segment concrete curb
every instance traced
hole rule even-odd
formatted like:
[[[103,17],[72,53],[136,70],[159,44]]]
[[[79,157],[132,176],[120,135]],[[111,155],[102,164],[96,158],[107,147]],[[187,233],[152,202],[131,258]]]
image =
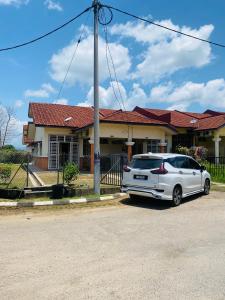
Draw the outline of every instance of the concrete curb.
[[[98,198],[79,198],[75,199],[51,200],[47,201],[21,202],[0,202],[0,208],[3,207],[32,207],[49,206],[60,205],[77,204],[94,202],[107,201],[113,200],[121,197],[127,195],[124,193],[116,193],[116,194],[105,196],[101,196]]]

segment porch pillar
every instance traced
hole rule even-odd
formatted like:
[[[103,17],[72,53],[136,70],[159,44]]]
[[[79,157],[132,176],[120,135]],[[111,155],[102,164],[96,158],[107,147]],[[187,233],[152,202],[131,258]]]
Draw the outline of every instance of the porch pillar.
[[[90,151],[91,149],[90,154],[90,173],[93,174],[94,174],[94,140],[91,140],[90,138],[89,143],[91,148]]]
[[[144,141],[143,144],[143,153],[147,153],[147,141]]]
[[[219,148],[219,143],[221,140],[221,138],[219,137],[215,137],[213,140],[215,144],[215,163],[217,163],[218,165],[219,161],[219,156],[220,155]]]
[[[135,143],[131,141],[129,141],[125,143],[127,146],[128,161],[129,163],[131,161],[132,155],[132,147]]]
[[[166,153],[167,151],[166,152],[167,143],[165,142],[160,142],[159,146],[160,148],[160,153]]]

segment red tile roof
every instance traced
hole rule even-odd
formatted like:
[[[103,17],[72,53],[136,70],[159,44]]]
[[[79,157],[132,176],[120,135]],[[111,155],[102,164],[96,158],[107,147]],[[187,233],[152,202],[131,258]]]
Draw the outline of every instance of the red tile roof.
[[[176,127],[184,128],[188,128],[196,130],[206,130],[215,129],[225,125],[225,113],[215,112],[209,110],[202,114],[198,113],[194,113],[166,110],[135,107],[133,111],[127,111],[108,109],[100,109],[100,122],[125,123],[137,124],[156,125],[166,126],[172,129]],[[64,105],[43,103],[30,103],[29,110],[29,116],[32,118],[35,125],[44,126],[66,127],[79,129],[84,127],[93,125],[93,107],[85,107]],[[23,130],[27,130],[26,125]]]
[[[135,109],[134,110],[148,117],[155,118],[162,121],[166,122],[175,127],[190,128],[194,128],[198,125],[197,124],[193,122],[193,116],[177,111],[163,110],[152,109],[146,108],[135,107]]]
[[[30,103],[29,112],[29,116],[33,118],[33,121],[35,125],[51,126],[64,127],[77,128],[81,128],[93,123],[93,110],[91,107],[87,107],[73,106],[57,104],[39,103]]]
[[[197,131],[206,130],[218,129],[219,128],[225,125],[225,115],[218,115],[220,116],[215,116],[203,119],[199,121]]]
[[[185,112],[177,111],[183,114],[185,114],[191,117],[198,119],[203,119],[209,117],[211,117],[211,115],[207,113],[197,113],[189,112]]]
[[[92,107],[86,107],[63,105],[58,104],[36,103],[30,103],[29,110],[29,116],[33,118],[34,125],[45,126],[70,127],[71,128],[82,128],[93,124],[93,112],[94,112]],[[159,125],[170,127],[170,125],[160,120],[148,118],[136,112],[125,112],[121,110],[105,109],[100,109],[100,122],[129,123]]]
[[[111,122],[127,123],[146,124],[151,124],[158,125],[167,126],[169,125],[165,122],[159,120],[153,119],[148,118],[134,111],[132,112],[127,111],[123,111],[119,110],[106,117],[101,119],[104,123],[104,121]]]

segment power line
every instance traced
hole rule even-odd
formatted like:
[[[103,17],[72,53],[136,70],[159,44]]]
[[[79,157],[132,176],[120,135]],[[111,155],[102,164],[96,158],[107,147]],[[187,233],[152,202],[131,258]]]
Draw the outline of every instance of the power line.
[[[12,46],[4,48],[0,48],[0,52],[7,51],[22,47],[36,42],[56,32],[68,25],[80,17],[85,13],[91,9],[93,7],[89,7],[87,8],[77,15],[63,24],[52,30],[36,38],[26,42]]]
[[[119,104],[119,105],[121,109],[121,104],[122,102],[122,104],[124,111],[125,113],[126,111],[126,110],[122,95],[118,80],[118,79],[115,66],[112,55],[109,45],[108,38],[108,33],[107,24],[109,24],[110,23],[112,19],[112,14],[111,17],[110,22],[107,22],[106,19],[105,11],[103,9],[102,14],[99,14],[99,21],[103,26],[105,35],[106,53],[106,57],[108,69],[110,77],[111,84],[115,97]],[[119,98],[117,96],[113,82],[112,77],[111,71],[108,58],[108,52],[109,54],[109,55],[113,69],[115,79],[119,93],[120,97],[120,101]],[[103,23],[102,18],[104,18],[104,22]],[[119,102],[121,101],[121,103]]]
[[[225,48],[225,45],[223,44],[218,43],[214,42],[204,39],[188,34],[181,31],[177,30],[171,28],[154,22],[155,21],[148,20],[144,18],[137,16],[133,14],[111,6],[107,5],[103,5],[100,7],[104,8],[105,7],[109,9],[111,16],[111,21],[112,19],[112,10],[116,11],[134,18],[145,22],[159,27],[176,33],[186,36],[190,38],[198,40],[212,45],[220,47]]]
[[[80,35],[76,44],[76,46],[70,61],[65,74],[64,78],[62,82],[57,96],[56,101],[58,100],[61,94],[63,89],[68,75],[73,62],[76,55],[77,51],[79,45],[83,39],[83,36],[85,32],[85,26],[84,26],[81,34]],[[86,19],[85,24],[87,24],[87,20],[88,20],[90,14],[88,14]]]

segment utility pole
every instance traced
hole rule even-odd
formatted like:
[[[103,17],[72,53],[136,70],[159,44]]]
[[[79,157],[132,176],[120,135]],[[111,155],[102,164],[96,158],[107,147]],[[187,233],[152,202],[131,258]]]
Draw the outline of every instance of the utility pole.
[[[94,14],[94,191],[96,194],[100,194],[100,149],[99,128],[99,72],[98,51],[98,27],[99,5],[99,1],[97,0],[93,0]]]

